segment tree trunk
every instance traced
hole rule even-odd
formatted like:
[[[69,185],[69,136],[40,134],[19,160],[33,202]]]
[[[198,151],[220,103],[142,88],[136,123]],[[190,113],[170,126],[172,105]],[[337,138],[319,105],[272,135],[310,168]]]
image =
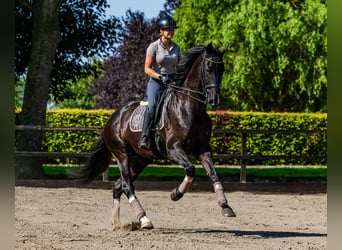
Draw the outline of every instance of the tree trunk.
[[[32,21],[33,25],[32,30],[32,46],[24,94],[23,105],[20,120],[20,125],[39,125],[44,126],[46,123],[46,113],[49,87],[51,80],[51,74],[53,67],[53,62],[57,47],[61,39],[60,34],[58,13],[60,4],[63,0],[34,0],[32,7]],[[45,177],[42,165],[42,159],[38,157],[18,157],[16,160],[16,178],[25,178],[40,179]],[[42,147],[43,132],[39,131],[23,131],[19,133],[17,148],[18,151],[41,151]]]

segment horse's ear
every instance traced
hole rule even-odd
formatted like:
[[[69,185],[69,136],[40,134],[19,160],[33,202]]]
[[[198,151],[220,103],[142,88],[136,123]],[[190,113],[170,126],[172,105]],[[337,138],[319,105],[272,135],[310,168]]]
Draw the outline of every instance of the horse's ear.
[[[212,42],[210,42],[207,46],[206,48],[206,52],[209,53],[213,50]]]
[[[224,54],[227,50],[227,46],[225,47],[221,50],[221,56],[225,55]]]

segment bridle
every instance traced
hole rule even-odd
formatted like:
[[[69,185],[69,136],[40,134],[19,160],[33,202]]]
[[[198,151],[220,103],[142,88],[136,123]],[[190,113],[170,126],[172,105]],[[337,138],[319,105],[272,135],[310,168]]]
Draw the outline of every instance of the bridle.
[[[219,88],[218,83],[205,84],[204,79],[204,69],[207,62],[210,62],[216,64],[221,64],[223,63],[222,59],[221,61],[215,61],[211,59],[212,58],[206,56],[206,53],[204,53],[202,62],[201,63],[199,75],[201,86],[202,91],[186,87],[180,86],[178,86],[172,83],[167,86],[167,88],[168,88],[175,92],[180,93],[189,97],[201,103],[206,104],[207,102],[207,90],[211,88]],[[203,99],[197,97],[194,95],[198,95],[203,96]]]
[[[201,79],[202,89],[208,90],[206,89],[214,88],[218,89],[219,88],[219,84],[217,83],[218,82],[207,85],[206,85],[203,78],[204,73],[204,66],[202,66],[206,64],[206,62],[210,62],[216,64],[223,64],[223,62],[222,60],[218,61],[215,61],[210,58],[206,58],[205,54],[204,57],[204,59],[201,66],[200,71],[200,81]],[[216,75],[218,75],[218,70],[216,66],[215,71],[216,69]]]

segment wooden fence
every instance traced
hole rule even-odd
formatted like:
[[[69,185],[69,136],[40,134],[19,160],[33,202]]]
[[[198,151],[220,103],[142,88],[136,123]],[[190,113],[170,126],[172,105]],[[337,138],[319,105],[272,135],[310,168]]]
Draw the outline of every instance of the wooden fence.
[[[311,159],[326,159],[328,155],[302,155],[298,156],[288,155],[247,155],[247,136],[251,134],[327,134],[327,130],[297,130],[293,129],[285,130],[280,130],[272,129],[268,130],[256,129],[252,130],[234,129],[213,129],[212,133],[229,134],[240,134],[241,138],[241,147],[240,154],[231,155],[229,154],[220,154],[214,155],[214,159],[236,159],[240,160],[240,182],[245,183],[246,181],[246,174],[247,160],[256,159],[269,159],[273,160],[286,159],[296,159],[300,160]],[[72,152],[48,152],[26,151],[15,151],[15,157],[65,157],[86,158],[91,154],[87,152],[78,153]],[[43,131],[96,131],[101,132],[103,128],[74,127],[54,127],[40,126],[18,125],[14,127],[16,131],[28,130]],[[108,171],[106,171],[103,176],[104,181],[108,181]]]

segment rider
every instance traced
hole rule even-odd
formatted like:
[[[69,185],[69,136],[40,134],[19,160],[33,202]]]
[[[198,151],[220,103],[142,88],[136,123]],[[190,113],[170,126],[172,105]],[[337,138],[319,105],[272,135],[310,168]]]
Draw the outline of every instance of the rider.
[[[146,94],[147,94],[148,106],[147,111],[146,109],[143,125],[142,134],[137,147],[144,149],[150,149],[151,145],[150,146],[149,133],[153,122],[156,106],[155,99],[158,93],[164,91],[168,83],[173,79],[175,72],[175,67],[180,59],[181,51],[179,46],[171,40],[173,38],[175,29],[178,28],[175,21],[169,16],[165,16],[159,19],[157,24],[160,34],[160,38],[149,45],[147,49],[144,68],[145,72],[150,78],[148,82]]]

